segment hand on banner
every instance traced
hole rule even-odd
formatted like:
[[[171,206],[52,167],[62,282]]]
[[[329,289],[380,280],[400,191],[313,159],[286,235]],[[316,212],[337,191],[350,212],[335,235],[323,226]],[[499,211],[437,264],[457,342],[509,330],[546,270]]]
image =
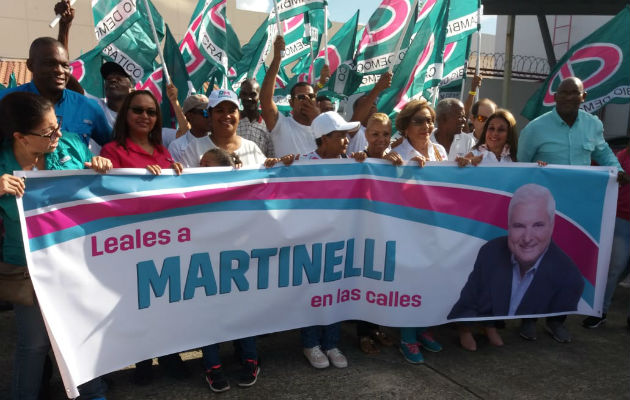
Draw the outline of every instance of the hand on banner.
[[[355,161],[362,162],[367,158],[367,156],[366,152],[362,151],[358,152],[356,152],[349,155],[349,158],[353,158]]]
[[[90,168],[97,172],[102,174],[107,172],[113,168],[112,162],[108,158],[97,156],[93,156],[90,162],[85,162],[84,164],[86,168]]]
[[[538,166],[543,167],[548,165],[548,163],[544,161],[539,161],[541,160],[537,161]]]
[[[630,183],[630,176],[624,171],[619,171],[618,174],[617,178],[617,182],[622,183]]]
[[[426,159],[424,156],[420,155],[421,156],[417,156],[410,159],[410,161],[417,161],[420,168],[424,167],[426,163],[427,160]]]
[[[281,162],[286,166],[288,166],[292,164],[294,160],[298,159],[299,155],[292,154],[288,154],[279,158],[269,158],[265,160],[264,165],[266,168],[270,168],[274,166],[279,162]]]
[[[71,5],[69,0],[62,0],[55,4],[54,9],[55,14],[61,15],[60,24],[62,25],[69,26],[71,25],[75,15],[75,9]]]
[[[150,165],[146,166],[146,169],[154,175],[160,175],[161,173],[161,168],[159,165],[155,164],[156,165]]]
[[[469,153],[462,157],[456,157],[456,159],[455,160],[459,167],[464,167],[468,165],[471,165],[476,166],[480,164],[483,158],[484,157],[480,155],[478,156],[474,156],[473,153]]]
[[[182,164],[179,162],[174,162],[171,164],[171,168],[175,171],[176,175],[181,175],[183,171],[183,164]]]
[[[285,41],[283,36],[279,35],[275,38],[274,45],[274,56],[273,54],[274,60],[277,56],[279,61],[285,49]]]
[[[0,195],[10,194],[15,196],[20,197],[24,194],[25,184],[23,180],[19,178],[9,174],[5,174],[0,177]]]
[[[386,154],[382,159],[390,161],[393,165],[397,166],[401,166],[404,162],[402,158],[398,153],[394,151],[390,151],[390,152]],[[424,164],[420,165],[423,166]]]

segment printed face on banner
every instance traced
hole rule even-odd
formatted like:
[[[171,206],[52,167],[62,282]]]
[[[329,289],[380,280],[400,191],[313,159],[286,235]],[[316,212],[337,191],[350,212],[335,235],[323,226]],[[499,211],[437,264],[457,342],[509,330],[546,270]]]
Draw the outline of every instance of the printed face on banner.
[[[553,231],[554,223],[547,210],[547,203],[543,198],[538,200],[515,205],[511,213],[508,225],[508,246],[515,258],[522,267],[532,267],[550,244]]]

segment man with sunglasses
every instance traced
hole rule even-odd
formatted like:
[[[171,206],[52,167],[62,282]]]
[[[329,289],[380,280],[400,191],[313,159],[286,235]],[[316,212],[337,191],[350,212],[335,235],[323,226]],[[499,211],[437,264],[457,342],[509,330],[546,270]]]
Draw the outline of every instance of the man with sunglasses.
[[[179,162],[183,162],[183,154],[189,143],[198,139],[207,137],[212,127],[212,123],[208,108],[208,98],[202,94],[194,94],[185,99],[183,106],[183,112],[191,128],[183,135],[173,141],[168,147],[169,152],[174,160]]]
[[[306,82],[298,82],[291,89],[290,105],[292,109],[292,115],[288,117],[281,114],[273,100],[276,78],[280,67],[281,53],[286,48],[283,36],[277,36],[274,43],[274,52],[273,59],[263,81],[260,96],[260,100],[263,120],[271,134],[276,156],[281,157],[288,154],[306,154],[315,150],[316,146],[311,125],[312,121],[321,113],[316,104],[316,95],[311,85]]]
[[[479,140],[483,130],[485,124],[488,118],[494,113],[496,109],[496,105],[491,99],[483,98],[472,105],[470,119],[472,122],[474,130],[471,133],[476,140]]]
[[[68,54],[62,43],[55,39],[48,37],[41,37],[34,40],[30,46],[27,67],[32,73],[32,81],[23,85],[0,92],[0,99],[12,92],[29,92],[38,94],[50,100],[54,105],[56,115],[62,117],[62,130],[78,134],[87,146],[91,137],[98,145],[103,145],[112,139],[111,129],[102,110],[95,101],[75,92],[65,89],[70,75],[70,70]]]

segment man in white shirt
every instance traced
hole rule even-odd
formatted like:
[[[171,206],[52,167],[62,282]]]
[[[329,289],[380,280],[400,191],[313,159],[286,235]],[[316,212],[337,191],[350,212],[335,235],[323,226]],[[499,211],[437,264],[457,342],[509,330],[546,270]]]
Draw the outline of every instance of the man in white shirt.
[[[437,143],[443,146],[446,150],[448,154],[448,160],[453,161],[459,156],[461,157],[469,153],[476,142],[473,136],[463,133],[462,130],[466,121],[466,117],[463,104],[460,100],[453,98],[446,98],[439,101],[436,107],[436,117],[437,127],[432,133],[430,138],[431,142]]]
[[[190,142],[202,138],[207,137],[211,129],[211,123],[210,112],[208,109],[208,98],[202,94],[194,94],[185,99],[183,106],[183,112],[190,125],[190,129],[183,135],[173,141],[168,147],[169,152],[175,161],[182,162],[183,153]]]
[[[270,130],[276,156],[281,157],[288,154],[306,154],[315,150],[316,146],[311,127],[311,123],[316,116],[321,114],[315,103],[316,96],[311,85],[306,82],[299,82],[292,87],[290,103],[292,110],[292,115],[288,117],[281,114],[273,100],[276,78],[280,67],[281,53],[286,48],[283,36],[277,36],[274,43],[274,52],[273,59],[263,81],[260,94],[260,99],[262,115],[268,130]]]

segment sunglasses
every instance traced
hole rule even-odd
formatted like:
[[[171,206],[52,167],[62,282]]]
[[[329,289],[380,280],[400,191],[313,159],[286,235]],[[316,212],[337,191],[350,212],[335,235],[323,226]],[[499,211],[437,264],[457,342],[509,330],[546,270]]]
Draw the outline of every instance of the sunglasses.
[[[416,126],[420,126],[429,123],[427,124],[431,124],[433,123],[432,119],[427,118],[423,118],[415,117],[417,118],[412,118],[410,121],[410,125]]]
[[[308,97],[310,100],[314,100],[316,97],[316,95],[312,93],[308,93],[310,94],[299,94],[295,97],[299,100],[302,101],[307,99]]]
[[[478,115],[474,117],[474,119],[482,123],[483,123],[489,118],[486,116]]]
[[[59,134],[61,127],[62,121],[62,117],[57,117],[57,126],[53,128],[51,128],[43,133],[33,132],[26,132],[23,134],[37,136],[44,138],[47,138],[52,142]]]
[[[209,117],[209,114],[207,109],[194,109],[188,112],[199,115],[206,119]]]
[[[141,115],[145,112],[149,117],[153,117],[157,116],[157,112],[156,109],[152,108],[145,108],[139,107],[133,106],[135,107],[130,107],[131,112],[132,112],[137,115]]]

